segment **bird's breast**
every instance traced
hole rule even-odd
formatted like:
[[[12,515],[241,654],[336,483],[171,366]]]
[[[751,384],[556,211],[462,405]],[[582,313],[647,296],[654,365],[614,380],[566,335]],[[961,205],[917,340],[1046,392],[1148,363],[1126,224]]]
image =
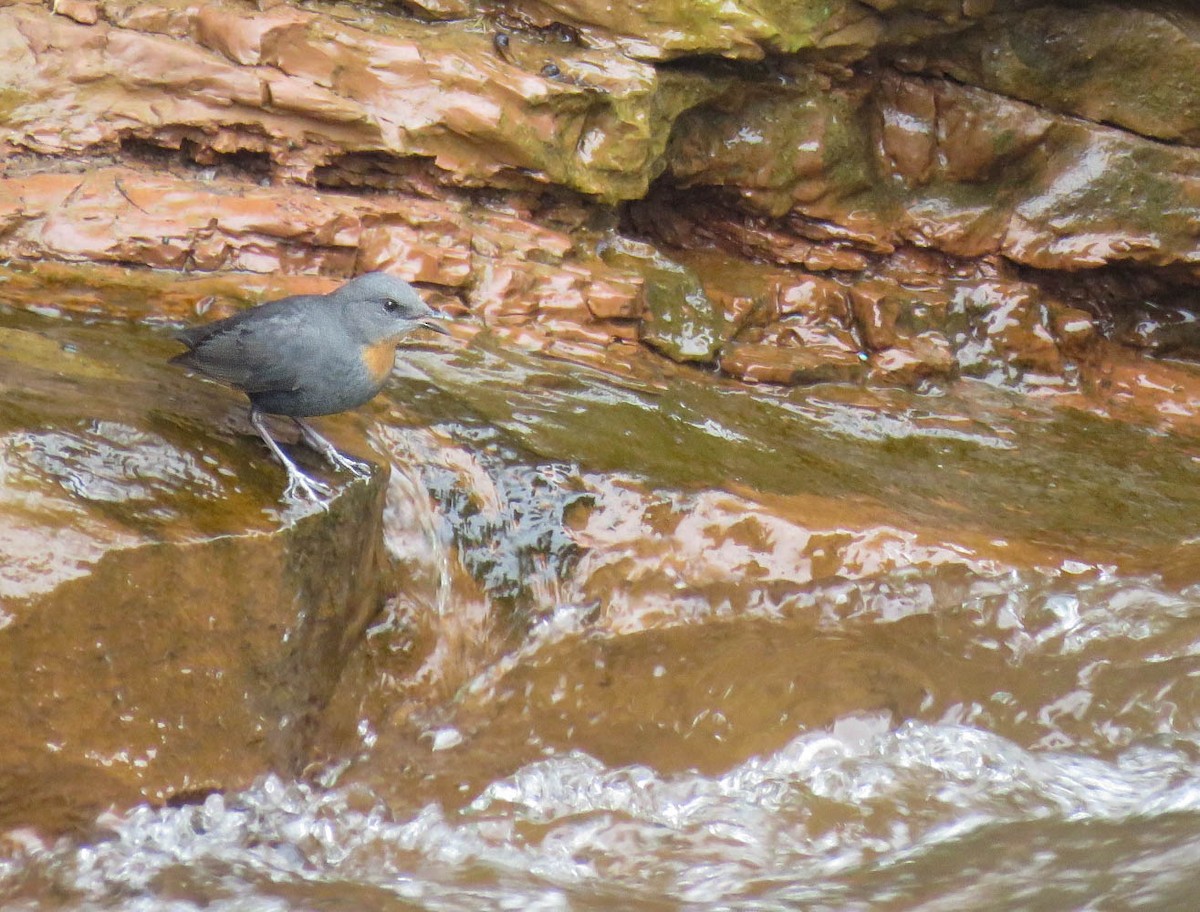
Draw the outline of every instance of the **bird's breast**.
[[[397,340],[385,340],[376,344],[364,347],[361,354],[363,364],[368,374],[376,385],[382,385],[386,380],[394,365],[395,355],[397,344]]]

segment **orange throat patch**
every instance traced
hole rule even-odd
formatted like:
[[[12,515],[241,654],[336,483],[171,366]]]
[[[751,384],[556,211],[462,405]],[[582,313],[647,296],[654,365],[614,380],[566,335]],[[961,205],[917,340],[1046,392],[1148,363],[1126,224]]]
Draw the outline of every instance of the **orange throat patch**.
[[[389,375],[394,365],[395,356],[398,340],[387,340],[362,349],[362,357],[363,363],[372,379],[378,384],[382,385]]]

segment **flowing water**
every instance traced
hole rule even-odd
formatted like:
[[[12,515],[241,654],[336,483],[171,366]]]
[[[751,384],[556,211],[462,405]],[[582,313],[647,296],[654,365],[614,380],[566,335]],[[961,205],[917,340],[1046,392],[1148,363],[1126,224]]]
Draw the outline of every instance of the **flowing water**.
[[[328,710],[347,731],[301,779],[267,775],[248,788],[169,806],[109,812],[68,837],[17,829],[5,836],[0,898],[4,909],[306,910],[1193,909],[1200,847],[1200,441],[1129,425],[975,381],[921,394],[834,386],[785,391],[739,386],[698,370],[668,369],[651,360],[619,373],[521,352],[485,335],[452,350],[407,352],[392,389],[368,410],[368,435],[379,457],[393,462],[384,523],[393,594]],[[139,331],[149,353],[160,342]]]

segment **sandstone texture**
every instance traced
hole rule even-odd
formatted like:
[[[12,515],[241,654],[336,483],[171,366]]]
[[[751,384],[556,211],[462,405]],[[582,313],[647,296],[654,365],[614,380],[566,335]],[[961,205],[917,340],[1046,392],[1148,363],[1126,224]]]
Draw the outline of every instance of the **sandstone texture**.
[[[52,829],[72,824],[58,808],[102,808],[146,798],[161,801],[247,783],[266,768],[293,772],[304,764],[313,727],[362,631],[383,602],[380,527],[382,477],[342,487],[329,508],[262,509],[277,496],[283,477],[244,436],[242,408],[233,395],[182,375],[162,362],[169,348],[158,338],[11,312],[1,315],[0,432],[0,639],[5,660],[0,677],[4,826],[36,824]]]
[[[640,195],[662,164],[661,157],[675,114],[714,92],[709,82],[684,74],[663,73],[613,53],[597,54],[581,50],[556,65],[568,76],[577,68],[581,79],[549,78],[508,63],[494,52],[489,35],[468,27],[436,28],[365,12],[353,23],[282,5],[260,13],[237,3],[144,5],[119,3],[98,7],[103,19],[88,24],[31,3],[4,8],[1,146],[48,155],[115,150],[137,144],[188,151],[199,162],[216,163],[225,155],[260,161],[281,177],[297,181],[354,182],[360,169],[400,170],[415,160],[428,161],[455,182],[495,185],[530,178],[613,199]]]
[[[1136,520],[1178,540],[1171,495],[1077,489],[1060,501],[1033,483],[1039,466],[979,459],[960,474],[1005,472],[1016,498],[945,497],[906,467],[943,468],[923,434],[924,394],[953,396],[958,383],[1070,413],[1084,439],[1107,421],[1185,437],[1200,430],[1196,288],[1200,274],[1200,13],[1184,1],[1105,4],[919,0],[603,4],[591,0],[419,1],[394,6],[221,0],[0,0],[0,646],[5,737],[0,792],[14,822],[47,818],[24,799],[58,778],[96,805],[235,787],[263,770],[303,767],[330,700],[356,705],[345,674],[385,599],[398,626],[410,582],[403,547],[380,557],[381,526],[461,498],[460,576],[442,583],[470,591],[468,616],[492,596],[518,616],[529,590],[560,592],[559,570],[614,541],[570,522],[595,491],[554,499],[552,481],[524,467],[492,480],[470,460],[497,447],[498,427],[533,453],[573,453],[600,471],[641,471],[666,486],[710,485],[792,496],[796,477],[850,499],[874,469],[854,447],[833,458],[805,448],[813,426],[778,435],[800,387],[819,386],[836,427],[878,411],[893,499],[1002,523],[1032,553],[1084,525],[1082,504],[1104,505],[1085,539],[1111,539]],[[369,440],[389,453],[394,479],[346,486],[328,511],[298,511],[278,501],[278,475],[239,423],[240,399],[169,370],[164,324],[219,316],[284,293],[321,291],[371,268],[403,276],[457,322],[439,362],[403,366],[405,395],[332,423],[355,450]],[[646,695],[656,718],[698,709],[653,675],[661,654],[712,650],[717,633],[657,630],[625,643],[567,643],[503,677],[533,696],[532,709],[507,698],[480,713],[562,748],[608,677],[588,672],[575,708],[556,708],[555,682],[568,669],[605,662],[629,671],[625,703]],[[755,654],[831,671],[845,712],[921,704],[921,676],[866,640],[861,662],[820,636],[777,645],[758,627],[738,631],[709,675],[682,661],[713,695]],[[568,592],[584,606],[627,583],[645,553],[659,563],[689,546],[655,529],[656,494],[612,498],[645,516],[610,522],[631,531],[630,560]],[[463,412],[489,419],[474,454],[404,448],[399,428],[435,425]],[[435,643],[433,659],[449,664],[522,625],[511,617]],[[494,531],[508,509],[550,558],[496,552]],[[777,746],[783,734],[767,732],[702,758],[713,770]],[[742,731],[766,729],[753,691],[726,706]],[[724,516],[708,544],[737,553],[750,526]],[[820,727],[831,718],[824,699],[788,699],[776,704]],[[929,434],[949,448],[976,445],[965,419]],[[1137,469],[1146,458],[1136,434],[1104,455]],[[617,720],[631,743],[644,734],[634,710]],[[446,479],[462,471],[480,485],[463,496]],[[674,581],[655,578],[646,588],[682,600]],[[511,557],[510,589],[488,590]],[[404,469],[445,457],[438,476]],[[1013,448],[1003,432],[980,448]],[[559,512],[544,523],[542,494]]]
[[[347,274],[382,267],[437,289],[524,345],[605,355],[639,343],[677,360],[719,365],[736,378],[785,384],[859,379],[866,360],[876,381],[908,384],[977,369],[957,358],[946,326],[912,343],[881,345],[867,307],[849,308],[819,329],[764,325],[761,295],[753,317],[724,311],[714,279],[690,274],[679,256],[702,247],[787,267],[777,279],[794,298],[817,281],[849,289],[867,278],[888,283],[914,262],[936,285],[966,261],[992,281],[1009,263],[1054,272],[1133,266],[1148,271],[1152,300],[1174,300],[1200,262],[1200,156],[1194,148],[1198,17],[1186,9],[964,4],[633,5],[620,11],[586,3],[515,4],[502,14],[467,4],[430,5],[417,18],[341,6],[249,8],[236,2],[129,4],[114,1],[80,5],[13,3],[0,8],[0,146],[10,154],[1,179],[0,251],[23,260],[115,264],[202,273]],[[1062,375],[1045,339],[1070,366],[1088,332],[1065,343],[1045,316],[1019,361]],[[1040,310],[1059,312],[1063,304],[1036,280]],[[1012,364],[997,361],[984,373],[1012,377]],[[1151,45],[1171,64],[1160,80]],[[903,310],[907,282],[889,292]],[[755,296],[735,293],[735,309]]]

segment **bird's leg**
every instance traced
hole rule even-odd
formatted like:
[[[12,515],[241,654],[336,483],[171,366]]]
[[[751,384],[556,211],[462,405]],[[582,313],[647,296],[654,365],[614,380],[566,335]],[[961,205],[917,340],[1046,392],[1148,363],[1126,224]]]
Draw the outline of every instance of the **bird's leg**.
[[[341,453],[326,439],[307,423],[296,417],[290,418],[297,426],[305,443],[311,448],[319,453],[336,469],[342,469],[350,472],[358,477],[367,478],[372,474],[372,466],[368,463],[353,459]]]
[[[332,494],[332,490],[327,486],[303,473],[299,468],[283,451],[271,436],[263,419],[263,413],[251,407],[250,416],[251,424],[287,472],[288,482],[284,496],[294,499],[300,496],[319,503],[323,498]]]

